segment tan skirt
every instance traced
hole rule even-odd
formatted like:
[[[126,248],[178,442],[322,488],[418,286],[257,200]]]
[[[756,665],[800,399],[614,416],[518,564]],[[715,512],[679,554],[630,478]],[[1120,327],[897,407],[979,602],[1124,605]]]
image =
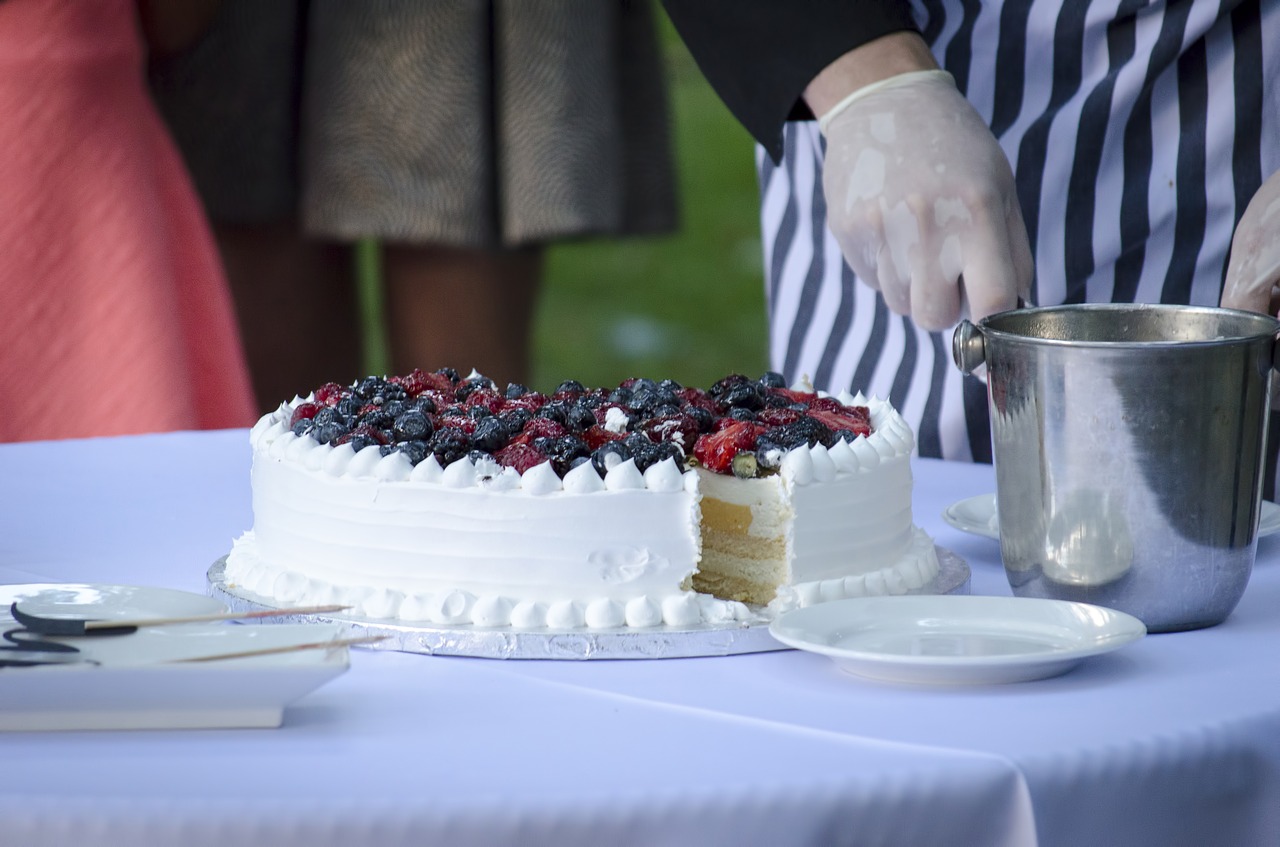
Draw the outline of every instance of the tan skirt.
[[[151,83],[212,217],[217,222],[258,223],[297,217],[310,235],[343,240],[371,237],[389,241],[476,247],[514,246],[589,235],[649,234],[670,231],[676,222],[676,197],[663,69],[650,3],[625,0],[348,0],[226,0],[207,37],[185,54],[152,64]]]

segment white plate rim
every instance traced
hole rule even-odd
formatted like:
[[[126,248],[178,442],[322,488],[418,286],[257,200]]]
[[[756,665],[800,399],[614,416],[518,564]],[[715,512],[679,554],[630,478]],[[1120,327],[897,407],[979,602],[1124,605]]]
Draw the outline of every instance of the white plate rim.
[[[97,619],[120,620],[142,617],[189,616],[225,612],[228,606],[220,600],[205,594],[164,587],[100,583],[18,583],[0,585],[0,615],[6,616],[10,606],[15,600],[23,604],[23,610],[34,614],[57,618],[93,617]],[[49,596],[69,593],[100,597],[99,602],[57,602]]]
[[[771,635],[786,645],[833,659],[850,673],[882,679],[902,679],[904,674],[866,673],[866,668],[897,668],[914,681],[926,681],[928,671],[939,672],[937,681],[951,683],[969,681],[985,682],[1026,680],[1054,675],[1085,659],[1117,650],[1146,636],[1146,628],[1138,618],[1116,610],[1073,601],[980,595],[960,595],[935,597],[906,596],[855,598],[814,605],[783,614],[771,624]],[[920,607],[934,607],[931,618],[975,616],[982,607],[1003,609],[1006,613],[1005,623],[1017,623],[1017,616],[1007,614],[1015,610],[1022,616],[1039,618],[1045,609],[1088,610],[1090,616],[1109,622],[1116,628],[1106,640],[1062,650],[975,656],[915,656],[838,647],[822,641],[814,632],[831,631],[831,622],[879,607],[898,606],[894,611],[909,622],[921,619]],[[820,619],[816,624],[809,622],[807,635],[805,617]],[[959,626],[951,632],[965,634]],[[849,666],[850,661],[864,670]]]
[[[996,493],[987,493],[961,499],[947,506],[942,513],[943,520],[954,528],[964,532],[998,540],[999,534],[995,511]],[[1260,504],[1260,515],[1258,537],[1262,538],[1280,532],[1280,503],[1263,500]],[[975,513],[990,516],[986,521],[977,520],[969,516]]]

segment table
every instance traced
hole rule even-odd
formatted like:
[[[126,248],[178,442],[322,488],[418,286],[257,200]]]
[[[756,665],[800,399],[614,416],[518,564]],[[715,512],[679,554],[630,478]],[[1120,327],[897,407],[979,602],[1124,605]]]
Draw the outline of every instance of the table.
[[[877,684],[844,674],[823,657],[792,651],[729,657],[646,661],[519,662],[353,650],[350,672],[297,702],[280,729],[0,734],[0,844],[301,845],[408,844],[1127,845],[1280,845],[1280,537],[1261,540],[1254,578],[1228,622],[1209,630],[1152,636],[1055,679],[1013,685],[948,689]],[[116,582],[205,591],[205,571],[251,522],[245,430],[0,445],[0,582]],[[916,522],[971,565],[973,593],[1007,594],[996,541],[956,532],[939,518],[948,503],[994,489],[991,467],[916,460]]]

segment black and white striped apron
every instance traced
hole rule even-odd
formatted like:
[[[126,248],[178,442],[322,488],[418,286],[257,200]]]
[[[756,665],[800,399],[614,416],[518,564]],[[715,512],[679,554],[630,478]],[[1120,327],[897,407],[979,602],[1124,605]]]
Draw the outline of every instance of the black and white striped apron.
[[[1036,263],[1035,304],[1117,301],[1218,304],[1234,227],[1260,183],[1280,167],[1280,0],[1186,0],[1182,2],[1053,0],[916,0],[915,15],[937,59],[992,129],[1015,170],[1019,197]],[[951,330],[930,334],[888,310],[878,292],[856,280],[826,225],[821,180],[822,140],[815,122],[786,124],[784,160],[777,167],[757,148],[772,366],[793,381],[806,374],[818,388],[858,390],[889,399],[916,428],[919,455],[989,462],[992,454],[984,384],[961,374],[950,359]],[[1275,457],[1280,444],[1274,419],[1266,491],[1273,498]]]

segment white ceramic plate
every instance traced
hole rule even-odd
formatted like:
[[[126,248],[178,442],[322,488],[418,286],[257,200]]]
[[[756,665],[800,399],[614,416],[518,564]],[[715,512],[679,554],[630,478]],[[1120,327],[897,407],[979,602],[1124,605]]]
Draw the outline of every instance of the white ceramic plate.
[[[996,507],[996,494],[990,493],[967,498],[952,504],[943,511],[942,516],[947,523],[959,530],[995,539],[999,538],[998,517]],[[1280,531],[1280,504],[1268,501],[1261,501],[1258,537],[1265,537]]]
[[[1115,650],[1145,636],[1145,625],[1131,615],[1084,603],[1026,598],[956,595],[934,596],[900,596],[857,598],[822,603],[785,613],[771,624],[771,634],[786,645],[830,657],[842,670],[855,675],[890,682],[947,685],[1010,683],[1045,678],[1064,673],[1088,658]]]
[[[7,621],[9,608],[14,601],[20,602],[21,610],[36,615],[57,618],[79,618],[109,620],[120,620],[214,614],[226,611],[225,603],[209,596],[173,589],[143,586],[44,583],[36,584],[0,585],[0,614]]]
[[[230,623],[191,624],[144,628],[130,635],[49,639],[76,646],[90,662],[60,665],[0,668],[0,730],[173,729],[280,726],[287,706],[348,669],[348,648],[315,649],[206,662],[179,662],[183,659],[329,641],[341,635],[345,628],[336,624],[290,624],[247,626]],[[45,585],[0,585],[0,627],[14,627],[7,608],[15,600],[32,613],[112,619],[208,614],[224,609],[222,602],[198,594],[143,586]]]

